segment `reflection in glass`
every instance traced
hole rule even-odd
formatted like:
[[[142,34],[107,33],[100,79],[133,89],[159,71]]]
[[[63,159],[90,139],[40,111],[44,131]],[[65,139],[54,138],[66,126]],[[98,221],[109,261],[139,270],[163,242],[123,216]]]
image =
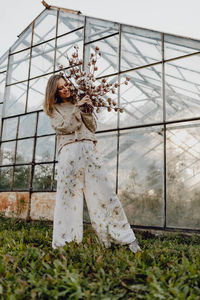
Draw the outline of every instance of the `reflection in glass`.
[[[55,136],[49,136],[45,137],[41,137],[37,138],[36,147],[35,160],[36,162],[47,161],[53,161],[54,159],[54,154],[55,140]]]
[[[72,14],[68,13],[66,14],[65,12],[61,11],[59,12],[58,27],[58,36],[69,32],[73,30],[82,26],[83,26],[84,22],[84,17],[80,15]]]
[[[24,116],[21,116],[20,119],[19,127],[18,138],[29,137],[29,136],[33,136],[35,131],[36,116],[37,115],[32,113]]]
[[[98,46],[100,50],[101,54],[101,58],[99,59],[98,60],[96,66],[97,64],[98,69],[95,73],[95,77],[98,77],[108,75],[113,73],[118,72],[118,35],[116,35],[109,38],[106,38],[102,40],[89,44],[85,46],[85,65],[86,67],[89,60],[90,54],[95,52],[95,47]]]
[[[33,149],[33,139],[27,139],[23,140],[18,140],[17,143],[17,150],[16,159],[16,163],[30,163],[32,161]]]
[[[10,188],[11,181],[12,175],[13,167],[1,167],[0,170],[0,191],[6,191],[8,190],[9,192]]]
[[[8,84],[9,84],[20,81],[27,80],[28,78],[29,60],[30,53],[30,49],[28,49],[16,54],[14,54],[10,56],[8,74]]]
[[[95,40],[99,38],[105,37],[111,34],[119,32],[118,31],[118,27],[119,27],[118,23],[106,21],[90,18],[87,17],[86,20],[86,42],[89,42]]]
[[[137,67],[147,65],[151,63],[157,62],[162,60],[161,39],[161,34],[153,31],[136,28],[130,26],[122,25],[121,44],[121,70],[126,70]]]
[[[163,134],[162,127],[156,127],[152,127],[129,130],[120,132],[119,157],[119,188],[118,193],[123,205],[130,223],[136,225],[163,226],[163,176],[164,172],[163,167]]]
[[[54,60],[55,40],[48,42],[32,48],[31,63],[31,67],[30,78],[45,74],[53,71]]]
[[[79,59],[82,59],[83,47],[83,31],[82,29],[77,31],[61,37],[57,39],[57,43],[56,60],[56,67],[57,71],[59,68],[59,64],[64,65],[62,66],[67,67],[69,66],[68,60],[66,57],[66,53],[70,58],[74,50],[74,45],[77,45],[79,48],[78,52],[79,54]]]
[[[172,61],[165,64],[165,78],[166,84],[165,88],[166,100],[166,119],[171,120],[176,120],[184,118],[200,117],[200,104],[199,93],[200,89],[199,74],[200,55],[196,55],[189,57]]]
[[[43,107],[42,105],[44,100],[45,90],[49,76],[45,76],[36,79],[30,80],[29,85],[28,100],[27,111],[29,112],[37,110],[43,109]]]
[[[167,135],[167,226],[172,227],[179,227],[196,229],[200,229],[200,186],[200,126],[199,122],[193,122],[189,124],[183,123],[182,125],[172,126],[174,125],[168,126]]]
[[[128,85],[124,84],[127,74],[121,74],[120,99],[120,107],[124,107],[124,112],[120,114],[120,127],[125,127],[137,125],[142,124],[154,123],[163,120],[163,112],[162,89],[162,66],[160,65],[133,71],[128,73],[128,75],[130,78]]]
[[[115,133],[100,133],[102,134],[97,134],[96,137],[98,141],[96,145],[97,150],[99,153],[101,158],[103,159],[105,168],[112,183],[114,191],[115,191],[116,183],[116,169],[117,149],[117,134]]]
[[[5,140],[16,139],[16,134],[18,119],[18,117],[13,117],[15,118],[4,119],[3,123],[3,127],[2,140]]]
[[[56,132],[52,129],[49,117],[44,112],[40,112],[39,115],[38,124],[37,133],[38,137],[40,135],[42,135],[54,133]]]
[[[17,142],[13,141],[11,142],[9,142],[1,143],[0,156],[0,164],[2,165],[13,164],[14,162],[15,147],[15,143]]]
[[[46,40],[53,38],[55,38],[56,32],[56,22],[57,10],[50,9],[52,10],[45,10],[36,20],[34,26],[33,45],[43,42]]]
[[[30,178],[30,172],[31,166],[27,166],[23,165],[24,166],[15,166],[14,177],[13,189],[16,190],[28,190],[29,186]]]
[[[189,54],[194,53],[200,50],[200,45],[199,41],[194,40],[190,38],[187,38],[164,34],[164,59],[168,59],[177,57]]]
[[[21,34],[19,40],[18,38],[16,42],[15,42],[11,48],[11,53],[16,52],[22,50],[26,48],[29,48],[31,45],[32,28],[32,26],[30,26],[26,31]]]
[[[40,165],[36,165],[34,168],[33,188],[33,190],[37,190],[46,191],[51,190],[52,179],[53,169],[53,164],[42,164]]]
[[[25,83],[20,83],[15,85],[9,86],[6,87],[5,106],[5,116],[9,116],[16,115],[23,113],[25,113],[26,98],[27,88],[27,82],[23,82]]]

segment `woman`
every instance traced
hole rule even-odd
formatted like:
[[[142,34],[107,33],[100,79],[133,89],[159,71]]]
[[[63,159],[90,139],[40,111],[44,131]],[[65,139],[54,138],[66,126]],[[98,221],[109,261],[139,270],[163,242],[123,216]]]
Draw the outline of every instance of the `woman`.
[[[89,114],[83,111],[85,103],[92,105],[90,98],[86,95],[81,101],[77,102],[75,97],[71,96],[70,88],[61,74],[50,76],[47,84],[44,104],[43,105],[45,112],[50,118],[52,128],[55,130],[57,138],[58,170],[56,201],[54,213],[53,234],[52,247],[55,249],[61,246],[65,246],[65,242],[75,241],[79,244],[82,240],[83,234],[83,193],[84,193],[92,225],[99,239],[103,243],[106,248],[110,246],[112,242],[125,245],[129,245],[130,250],[135,253],[141,250],[136,240],[135,235],[128,222],[126,216],[119,200],[112,188],[111,182],[104,167],[102,158],[100,157],[96,147],[97,140],[95,136],[97,125],[93,112],[94,106]]]

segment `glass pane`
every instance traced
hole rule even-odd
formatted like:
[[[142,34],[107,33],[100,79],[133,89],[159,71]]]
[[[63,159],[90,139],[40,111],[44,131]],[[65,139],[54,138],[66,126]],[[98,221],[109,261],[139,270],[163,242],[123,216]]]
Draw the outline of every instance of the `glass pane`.
[[[192,39],[190,38],[179,37],[171,35],[164,34],[164,47],[165,45],[164,51],[164,55],[165,59],[168,59],[177,57],[189,54],[194,53],[200,50],[200,42]]]
[[[3,72],[7,70],[7,66],[8,56],[9,52],[7,50],[0,58],[0,72]]]
[[[90,18],[87,17],[86,20],[86,42],[89,42],[95,40],[99,38],[105,37],[111,34],[119,32],[118,31],[119,26],[118,23],[106,21]]]
[[[22,50],[26,48],[29,48],[31,45],[32,28],[32,27],[31,25],[17,40],[13,45],[11,48],[11,53],[16,52]]]
[[[36,147],[35,161],[38,162],[53,161],[54,159],[55,138],[55,137],[56,136],[46,136],[48,137],[43,137],[37,138]]]
[[[3,122],[3,129],[2,140],[5,140],[16,139],[16,134],[18,118],[16,117],[14,118],[5,119]]]
[[[104,161],[104,165],[112,182],[114,191],[116,190],[116,171],[117,151],[117,134],[115,133],[100,133],[102,134],[97,134],[96,137],[98,141],[96,145],[96,147]]]
[[[30,177],[31,166],[15,166],[14,178],[13,189],[16,190],[28,190],[29,187]]]
[[[200,90],[199,73],[200,56],[196,55],[189,57],[183,59],[175,60],[169,63],[166,63],[165,70],[166,75],[165,76],[166,86],[165,84],[166,104],[166,118],[169,120],[173,120],[185,118],[198,117],[200,116],[200,105],[199,92]]]
[[[200,122],[193,122],[189,124],[183,123],[182,125],[172,126],[168,126],[167,135],[167,226],[174,227],[190,228],[195,229],[200,229],[200,186],[200,133]]]
[[[6,87],[5,107],[5,116],[9,116],[16,115],[20,114],[25,113],[26,98],[27,88],[27,82],[23,82],[25,83],[22,83]]]
[[[119,188],[118,193],[130,223],[136,225],[163,226],[163,184],[164,182],[163,177],[164,173],[163,166],[163,134],[162,127],[150,127],[144,128],[124,131],[120,131],[119,162]]]
[[[91,223],[91,221],[88,210],[87,204],[84,196],[83,199],[83,222],[86,223]]]
[[[31,80],[30,80],[29,84],[28,101],[27,111],[29,112],[37,110],[43,109],[43,103],[45,94],[45,90],[49,76],[46,76]]]
[[[34,140],[32,139],[26,139],[24,140],[18,140],[17,143],[17,148],[16,163],[28,163],[32,162],[33,148],[33,144]]]
[[[10,190],[10,186],[12,175],[13,167],[1,167],[0,170],[0,189],[1,191],[5,191]]]
[[[56,32],[56,22],[57,10],[55,10],[55,11],[51,9],[52,10],[46,10],[37,18],[35,22],[34,27],[33,43],[34,45],[45,41],[52,38],[55,38]]]
[[[69,66],[68,60],[66,57],[66,53],[70,58],[74,50],[74,45],[77,45],[79,48],[78,55],[79,53],[79,59],[82,59],[83,49],[83,30],[79,30],[77,31],[62,37],[58,38],[57,41],[56,61],[56,67],[57,71],[59,68],[59,64],[64,65],[62,66],[67,67]]]
[[[5,84],[6,76],[6,72],[2,73],[0,73],[0,102],[3,101],[4,97]]]
[[[53,190],[56,191],[57,187],[57,177],[58,173],[57,175],[58,168],[57,167],[57,163],[55,163],[54,179],[53,182]]]
[[[3,103],[0,103],[0,124],[1,124],[2,112],[3,107]],[[1,126],[2,125],[0,125],[0,126]]]
[[[30,78],[45,74],[46,73],[53,72],[54,59],[55,45],[55,40],[52,41],[48,42],[47,42],[43,44],[32,48],[31,65],[31,67]]]
[[[9,142],[1,143],[1,151],[0,160],[2,165],[13,164],[14,162],[15,146],[15,141],[11,142]]]
[[[20,119],[19,129],[18,138],[29,137],[29,136],[33,136],[35,131],[36,115],[37,114],[27,114],[29,115],[21,116]]]
[[[100,112],[96,113],[95,111],[95,113],[98,119],[96,119],[97,123],[97,129],[98,131],[102,130],[111,129],[117,128],[117,112],[113,111],[115,110],[113,109],[109,112],[108,112],[106,107],[101,107],[100,110]],[[106,102],[104,103],[108,104],[106,99],[110,98],[116,103],[118,103],[118,89],[115,89],[115,94],[111,93],[107,93],[106,96],[102,96],[101,98]],[[113,77],[106,78],[106,84],[112,83],[118,83],[118,79],[117,76],[113,76]],[[99,81],[98,84],[100,83]]]
[[[55,161],[58,161],[58,159],[57,146],[58,144],[56,142],[56,150],[55,157]]]
[[[101,58],[98,59],[96,65],[98,69],[95,73],[95,77],[98,77],[108,75],[113,73],[118,72],[118,35],[116,35],[109,38],[104,39],[96,42],[94,44],[92,43],[85,46],[85,65],[86,67],[89,60],[90,54],[91,53],[95,53],[95,47],[98,46],[101,54]]]
[[[51,190],[53,170],[53,164],[44,164],[40,165],[36,165],[34,169],[33,187],[33,190],[37,190],[46,191]]]
[[[30,48],[29,50],[25,50],[19,53],[11,55],[10,57],[8,73],[8,84],[9,84],[20,81],[27,80],[28,78],[29,60],[30,52]]]
[[[125,127],[132,126],[140,124],[145,124],[158,122],[163,120],[163,112],[162,89],[162,66],[160,65],[133,71],[128,73],[130,80],[126,86],[124,83],[126,79],[126,74],[121,74],[120,99],[120,105],[124,110],[124,112],[119,114],[120,118],[120,127]]]
[[[47,113],[41,112],[39,114],[38,124],[37,133],[38,137],[39,135],[43,135],[48,134],[55,133],[51,126],[50,119],[46,114]]]
[[[59,12],[58,29],[58,35],[61,35],[69,32],[84,25],[84,17],[80,15],[72,14],[61,11]]]
[[[121,44],[121,70],[126,70],[137,67],[160,61],[162,60],[161,39],[161,33],[155,32],[148,30],[140,29],[129,26],[122,25]]]

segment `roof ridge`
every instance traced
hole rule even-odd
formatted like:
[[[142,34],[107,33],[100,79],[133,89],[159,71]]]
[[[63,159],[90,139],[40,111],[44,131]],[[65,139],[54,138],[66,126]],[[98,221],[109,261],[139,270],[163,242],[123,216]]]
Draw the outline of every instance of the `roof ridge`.
[[[56,6],[50,5],[46,2],[43,0],[42,0],[42,4],[48,9],[53,8],[59,9],[60,11],[60,9],[66,12],[77,14],[81,14],[81,11],[70,9],[65,8]]]

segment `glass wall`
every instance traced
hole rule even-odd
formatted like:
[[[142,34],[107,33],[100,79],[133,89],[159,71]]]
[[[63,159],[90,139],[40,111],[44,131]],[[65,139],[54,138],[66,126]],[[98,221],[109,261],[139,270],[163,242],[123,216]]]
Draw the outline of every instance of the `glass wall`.
[[[102,108],[98,115],[97,146],[103,157],[114,188],[118,194],[131,224],[138,227],[159,228],[176,228],[188,230],[200,230],[200,170],[199,142],[200,128],[200,104],[199,95],[200,91],[199,70],[200,54],[199,56],[200,41],[190,39],[136,27],[65,12],[61,9],[52,8],[44,11],[20,36],[8,52],[0,58],[0,126],[1,130],[0,151],[0,191],[56,191],[57,177],[56,137],[48,118],[42,110],[46,83],[49,77],[54,73],[59,72],[59,63],[68,68],[66,53],[71,54],[75,44],[79,46],[79,55],[83,60],[86,67],[91,52],[98,46],[101,54],[96,75],[99,80],[105,76],[108,82],[121,82],[116,94],[110,94],[111,98],[124,108],[124,113],[108,112]],[[131,78],[128,85],[123,84],[127,75]]]

